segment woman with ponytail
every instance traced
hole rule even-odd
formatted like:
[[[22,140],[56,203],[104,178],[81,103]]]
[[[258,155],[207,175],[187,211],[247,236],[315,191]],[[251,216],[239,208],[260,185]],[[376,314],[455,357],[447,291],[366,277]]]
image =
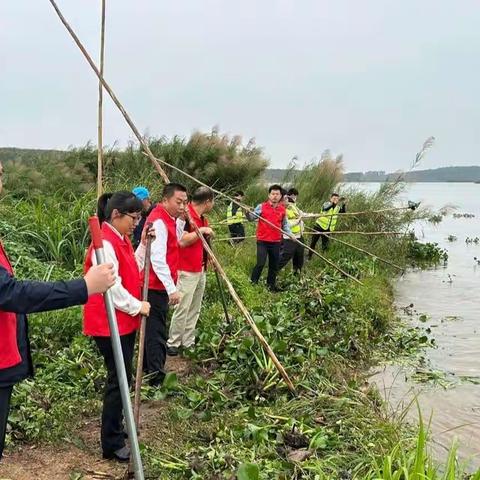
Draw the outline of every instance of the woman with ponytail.
[[[141,218],[142,203],[132,192],[120,191],[115,193],[102,195],[98,201],[97,212],[101,226],[106,261],[113,264],[116,280],[111,290],[115,307],[127,377],[130,384],[132,373],[132,367],[136,332],[139,327],[140,315],[149,315],[150,303],[141,301],[141,270],[143,266],[143,258],[136,257],[129,238]],[[130,452],[125,443],[121,395],[116,371],[108,321],[104,300],[101,295],[93,295],[84,307],[84,319],[83,328],[84,334],[92,337],[104,359],[107,374],[103,404],[101,435],[103,457],[124,462],[128,462]],[[87,252],[84,269],[88,271],[96,262],[95,253],[91,244]]]

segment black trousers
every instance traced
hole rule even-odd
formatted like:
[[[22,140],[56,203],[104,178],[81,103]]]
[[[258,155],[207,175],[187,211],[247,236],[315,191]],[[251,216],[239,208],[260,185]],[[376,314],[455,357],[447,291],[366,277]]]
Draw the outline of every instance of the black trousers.
[[[240,243],[244,241],[243,237],[245,237],[245,229],[243,224],[241,223],[235,223],[237,224],[232,224],[228,225],[228,230],[229,228],[230,235],[233,240],[234,243]]]
[[[151,306],[150,313],[146,323],[145,350],[145,354],[144,371],[148,374],[153,374],[150,378],[150,385],[157,386],[162,384],[166,374],[165,369],[165,365],[167,353],[167,342],[168,338],[167,319],[169,307],[169,299],[167,291],[149,290],[148,295],[148,300]]]
[[[107,369],[107,375],[104,395],[102,416],[101,437],[102,450],[104,454],[110,454],[125,446],[125,433],[123,423],[123,407],[117,374],[114,359],[113,350],[110,337],[94,337],[97,346],[104,359],[105,365]],[[120,337],[126,372],[129,385],[131,384],[132,372],[132,365],[134,353],[136,331]]]
[[[281,254],[279,264],[278,270],[280,270],[286,266],[290,260],[292,260],[293,266],[293,270],[296,274],[300,272],[304,264],[304,247],[298,243],[290,239],[284,239],[283,241]],[[303,244],[304,238],[298,238]]]
[[[321,234],[313,234],[312,237],[311,241],[310,248],[315,249],[316,245],[321,237],[322,243],[322,251],[326,251],[328,247],[329,242],[329,238],[328,235],[322,233],[329,233],[329,230],[325,230],[317,224],[315,224],[314,229],[315,231],[320,233]],[[308,256],[309,260],[313,255],[313,252],[309,251]]]
[[[10,403],[13,387],[12,385],[7,387],[1,387],[0,390],[0,460],[1,460],[3,453],[5,442],[6,433],[8,416],[10,407]]]
[[[268,257],[268,267],[267,284],[269,288],[274,288],[276,283],[276,278],[278,270],[278,266],[280,257],[280,242],[271,242],[257,241],[257,262],[251,274],[251,281],[257,284],[259,280]]]

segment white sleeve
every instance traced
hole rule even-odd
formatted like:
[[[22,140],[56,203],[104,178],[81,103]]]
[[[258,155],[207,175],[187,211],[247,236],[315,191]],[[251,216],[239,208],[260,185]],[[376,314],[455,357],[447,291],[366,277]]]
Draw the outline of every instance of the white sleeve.
[[[138,267],[140,271],[143,271],[145,263],[146,248],[144,244],[140,243],[135,252],[135,257],[137,264]]]
[[[176,221],[176,225],[177,239],[180,240],[186,232],[185,233],[185,229],[186,221],[179,218]]]
[[[116,309],[133,316],[139,315],[142,303],[125,289],[122,284],[122,279],[119,275],[119,263],[112,245],[109,241],[104,240],[103,245],[106,263],[112,263],[114,268],[115,283],[110,290],[112,294],[114,305]],[[95,265],[97,264],[95,252],[92,252],[92,264]]]
[[[164,285],[168,295],[170,295],[176,291],[176,287],[171,275],[170,269],[166,261],[167,245],[168,232],[163,221],[158,220],[153,223],[156,237],[151,246],[151,264],[154,271],[158,278]]]

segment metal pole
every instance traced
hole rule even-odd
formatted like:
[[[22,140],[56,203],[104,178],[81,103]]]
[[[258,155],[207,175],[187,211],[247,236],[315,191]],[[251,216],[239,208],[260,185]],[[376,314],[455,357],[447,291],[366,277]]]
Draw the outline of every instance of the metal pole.
[[[109,323],[110,335],[119,385],[122,401],[124,415],[131,448],[131,454],[133,458],[134,474],[135,480],[144,480],[144,475],[137,434],[133,414],[128,383],[119,333],[112,294],[109,290],[104,295],[104,299]],[[98,217],[93,216],[89,218],[89,227],[98,265],[106,263],[103,247],[103,242]]]

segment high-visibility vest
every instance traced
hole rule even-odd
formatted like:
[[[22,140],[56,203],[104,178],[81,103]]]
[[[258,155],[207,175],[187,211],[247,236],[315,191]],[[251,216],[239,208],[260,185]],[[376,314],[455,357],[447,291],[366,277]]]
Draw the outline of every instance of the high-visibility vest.
[[[301,212],[298,208],[295,203],[289,203],[286,210],[286,214],[288,223],[290,227],[291,233],[295,236],[302,234],[302,221],[298,222],[301,216]]]
[[[240,207],[239,207],[236,212],[234,216],[233,213],[233,202],[231,202],[228,207],[227,210],[227,224],[230,225],[234,224],[243,223],[245,216],[242,208]]]
[[[321,212],[321,216],[316,220],[316,224],[320,226],[323,230],[330,231],[334,231],[337,223],[338,218],[338,214],[342,206],[338,205],[332,207],[326,211]]]

